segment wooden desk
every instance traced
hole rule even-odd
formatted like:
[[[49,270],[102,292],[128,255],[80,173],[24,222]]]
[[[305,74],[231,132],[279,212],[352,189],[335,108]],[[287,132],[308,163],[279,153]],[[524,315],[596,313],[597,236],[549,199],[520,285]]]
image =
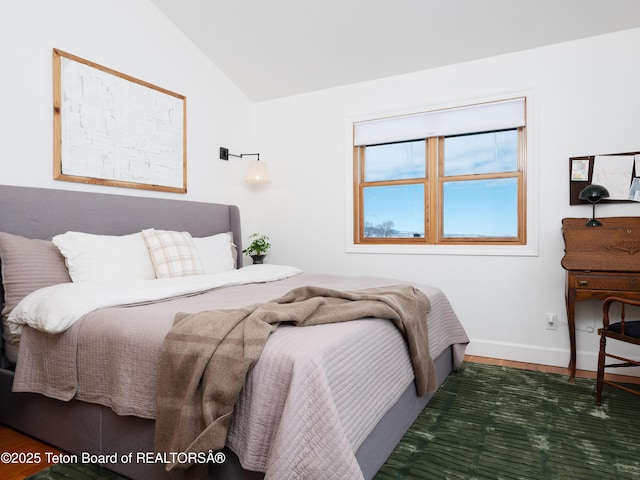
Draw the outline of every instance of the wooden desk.
[[[569,382],[575,382],[576,356],[575,302],[590,299],[602,300],[612,295],[628,298],[640,298],[640,217],[610,217],[598,219],[603,223],[602,227],[589,227],[585,225],[588,219],[584,218],[565,218],[562,222],[562,231],[565,244],[565,254],[561,262],[562,266],[567,270],[566,304],[570,343]]]

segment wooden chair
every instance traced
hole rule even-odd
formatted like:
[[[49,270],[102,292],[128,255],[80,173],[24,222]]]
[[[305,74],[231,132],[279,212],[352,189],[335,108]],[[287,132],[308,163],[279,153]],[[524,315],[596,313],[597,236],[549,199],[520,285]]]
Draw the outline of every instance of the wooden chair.
[[[625,321],[625,305],[640,306],[640,300],[634,300],[617,297],[608,297],[603,304],[603,327],[597,330],[600,337],[600,346],[598,363],[597,378],[596,405],[601,405],[602,393],[604,384],[606,384],[640,396],[640,390],[635,390],[610,379],[605,379],[605,368],[612,368],[640,366],[640,362],[614,354],[606,352],[606,339],[609,338],[628,343],[640,345],[640,321]],[[611,323],[609,311],[611,306],[617,303],[621,304],[620,318],[619,322]],[[616,359],[622,363],[605,364],[606,357]]]

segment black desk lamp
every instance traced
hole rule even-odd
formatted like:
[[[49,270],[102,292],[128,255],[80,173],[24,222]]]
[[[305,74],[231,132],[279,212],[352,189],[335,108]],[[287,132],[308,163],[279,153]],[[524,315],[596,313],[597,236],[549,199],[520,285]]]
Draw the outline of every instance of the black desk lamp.
[[[607,189],[600,185],[589,185],[582,190],[579,194],[579,199],[589,201],[587,202],[591,203],[593,208],[592,217],[586,224],[586,226],[591,226],[593,227],[602,226],[602,223],[595,218],[595,204],[599,202],[604,198],[609,197],[609,193]]]

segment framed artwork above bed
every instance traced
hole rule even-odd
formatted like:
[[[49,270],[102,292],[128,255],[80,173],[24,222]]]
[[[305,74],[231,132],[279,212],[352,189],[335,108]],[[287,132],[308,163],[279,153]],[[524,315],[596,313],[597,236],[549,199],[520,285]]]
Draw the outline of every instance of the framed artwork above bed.
[[[57,49],[53,49],[54,95],[54,179],[94,184],[182,193],[187,192],[186,167],[186,97]]]

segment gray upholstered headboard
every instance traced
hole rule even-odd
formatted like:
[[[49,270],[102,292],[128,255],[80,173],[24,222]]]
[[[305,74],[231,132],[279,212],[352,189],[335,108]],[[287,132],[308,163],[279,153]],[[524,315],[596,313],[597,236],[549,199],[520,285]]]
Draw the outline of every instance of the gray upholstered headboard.
[[[95,193],[0,185],[0,230],[29,238],[48,239],[58,234],[73,231],[107,235],[123,235],[137,232],[145,228],[184,231],[188,231],[195,237],[202,237],[231,231],[238,250],[238,267],[242,267],[242,254],[240,217],[238,207],[229,205]]]

